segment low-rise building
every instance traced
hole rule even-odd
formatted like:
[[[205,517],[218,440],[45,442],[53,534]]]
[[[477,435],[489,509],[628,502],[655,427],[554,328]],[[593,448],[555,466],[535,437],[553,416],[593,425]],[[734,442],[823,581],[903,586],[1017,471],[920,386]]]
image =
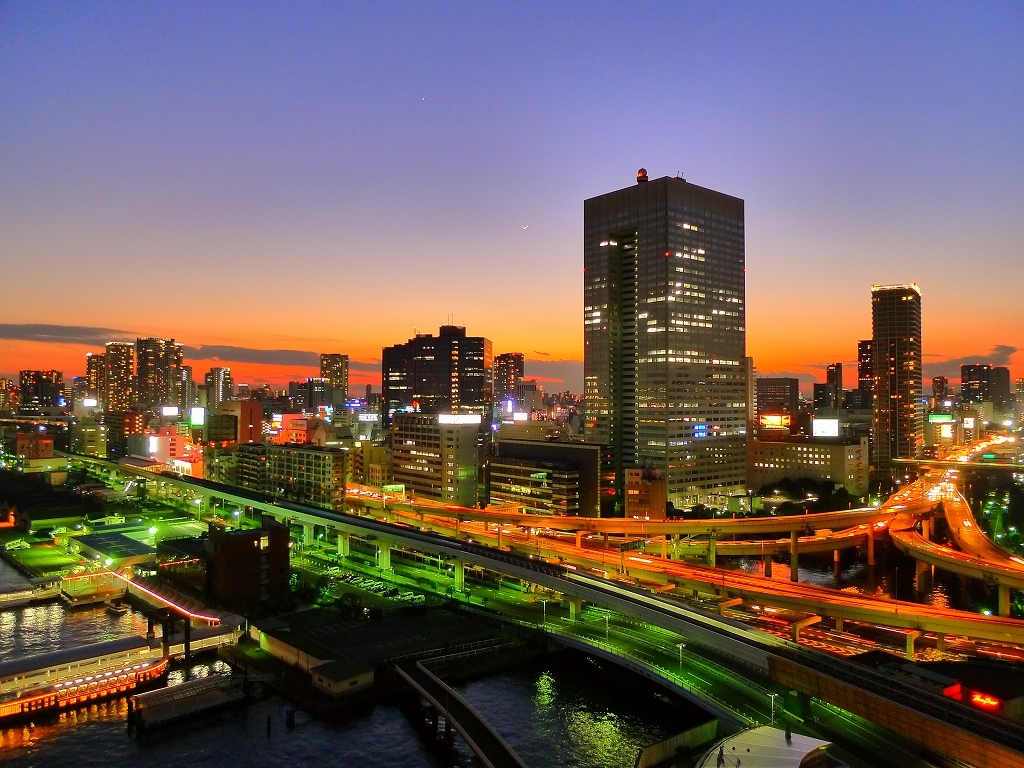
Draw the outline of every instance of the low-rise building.
[[[793,479],[806,478],[830,482],[843,487],[854,496],[865,496],[868,491],[869,451],[867,438],[818,438],[792,437],[781,441],[752,440],[748,442],[747,455],[747,470],[748,486],[755,490],[765,485],[788,478]]]

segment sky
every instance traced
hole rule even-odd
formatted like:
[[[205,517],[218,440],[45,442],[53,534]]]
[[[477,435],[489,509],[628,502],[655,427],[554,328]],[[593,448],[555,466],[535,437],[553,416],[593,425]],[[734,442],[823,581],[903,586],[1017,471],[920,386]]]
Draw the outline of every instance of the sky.
[[[957,375],[960,361],[1004,363],[1024,377],[1024,7],[1019,3],[347,3],[0,2],[0,376],[28,368],[60,368],[67,377],[84,373],[85,355],[109,340],[161,335],[183,342],[198,379],[212,365],[229,365],[238,381],[278,384],[315,374],[316,352],[349,353],[353,384],[379,383],[380,349],[452,321],[492,340],[495,352],[523,351],[528,371],[552,389],[582,389],[582,200],[633,184],[639,166],[741,197],[746,204],[747,346],[760,373],[822,380],[828,363],[848,362],[846,386],[855,386],[856,340],[870,336],[870,285],[916,281],[923,291],[925,375]]]

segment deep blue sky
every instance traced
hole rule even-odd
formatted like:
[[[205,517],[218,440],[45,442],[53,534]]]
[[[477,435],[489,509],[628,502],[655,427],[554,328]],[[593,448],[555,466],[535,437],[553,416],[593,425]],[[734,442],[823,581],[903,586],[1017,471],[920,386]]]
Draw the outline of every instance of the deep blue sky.
[[[1024,374],[1024,4],[716,3],[612,4],[70,3],[0,2],[0,261],[5,285],[40,288],[4,292],[0,324],[53,323],[174,336],[188,343],[318,351],[330,347],[371,362],[382,347],[453,318],[495,341],[496,351],[520,349],[538,361],[582,359],[582,199],[630,184],[641,165],[654,177],[683,171],[688,180],[742,197],[747,201],[748,347],[761,371],[801,370],[854,356],[856,339],[870,333],[869,286],[876,282],[916,281],[923,286],[927,359],[982,358],[997,345],[1023,351],[996,354]],[[84,347],[0,339],[0,373],[53,360],[79,374]],[[564,379],[579,368],[548,363],[533,370]],[[272,380],[293,370],[266,369]]]

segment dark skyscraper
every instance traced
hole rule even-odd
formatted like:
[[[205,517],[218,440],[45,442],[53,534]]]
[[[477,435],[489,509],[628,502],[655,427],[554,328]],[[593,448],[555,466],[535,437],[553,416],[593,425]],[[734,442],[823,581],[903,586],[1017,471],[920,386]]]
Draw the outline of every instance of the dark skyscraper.
[[[932,378],[932,391],[933,399],[940,402],[950,397],[949,379],[944,376],[937,376]]]
[[[105,398],[105,356],[102,354],[86,353],[87,361],[86,371],[87,387],[87,396],[98,400],[99,404],[102,406]]]
[[[384,348],[382,354],[382,374],[384,409],[388,420],[395,411],[409,410],[426,413],[471,413],[488,414],[492,404],[492,341],[483,337],[467,337],[465,327],[441,326],[438,336],[420,333],[406,343]]]
[[[183,362],[183,351],[180,345],[175,344],[174,339],[150,338],[137,338],[135,350],[137,371],[136,392],[136,400],[141,408],[158,408],[162,406],[179,406],[181,401],[181,370]]]
[[[795,419],[799,411],[800,394],[799,389],[799,380],[795,378],[769,377],[755,378],[756,416],[767,414],[776,415],[788,415]]]
[[[494,398],[497,403],[515,397],[516,388],[522,381],[524,377],[524,357],[522,353],[511,352],[497,355],[494,359]]]
[[[63,404],[63,376],[61,371],[51,370],[21,370],[19,378],[19,412],[30,414],[46,409],[60,408]]]
[[[746,494],[745,465],[746,368],[745,359],[744,201],[667,176],[650,182],[642,169],[636,185],[584,201],[584,376],[587,440],[609,446],[618,512],[624,510],[625,472],[634,466],[661,470],[668,483],[668,500],[677,506],[721,502],[730,494]]]
[[[862,340],[858,342],[858,388],[870,392],[874,392],[874,375],[872,357],[872,351],[873,341],[870,339],[866,340]]]
[[[923,442],[922,369],[922,311],[920,290],[916,284],[872,286],[873,369],[875,382],[874,437],[876,467],[889,470],[893,458],[919,458]]]
[[[966,403],[978,403],[989,402],[993,404],[993,411],[996,416],[1012,415],[1013,398],[1009,368],[986,364],[961,365],[961,399]]]

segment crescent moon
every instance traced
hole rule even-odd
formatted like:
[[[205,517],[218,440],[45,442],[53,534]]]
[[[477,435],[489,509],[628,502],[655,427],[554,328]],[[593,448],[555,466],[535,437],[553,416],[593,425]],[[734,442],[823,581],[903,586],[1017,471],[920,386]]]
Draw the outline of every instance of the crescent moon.
[[[528,224],[521,227],[522,230],[527,230],[529,226]]]

